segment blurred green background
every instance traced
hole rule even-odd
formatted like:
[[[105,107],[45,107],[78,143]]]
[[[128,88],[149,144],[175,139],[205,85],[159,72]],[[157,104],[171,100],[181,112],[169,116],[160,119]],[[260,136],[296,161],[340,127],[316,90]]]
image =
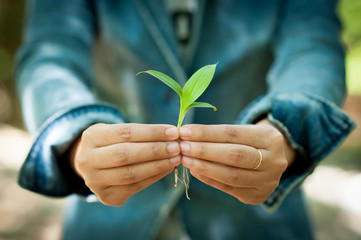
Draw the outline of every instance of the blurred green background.
[[[30,146],[32,139],[24,130],[18,103],[16,99],[13,84],[13,70],[15,53],[21,42],[21,36],[24,14],[24,0],[0,0],[0,140],[0,240],[7,239],[42,239],[47,240],[58,239],[61,232],[62,210],[65,203],[64,199],[52,199],[29,192],[20,188],[16,182],[17,172]],[[309,212],[315,231],[315,236],[317,240],[330,239],[361,239],[361,130],[359,126],[344,143],[344,144],[326,159],[306,181],[303,187],[309,208]],[[342,36],[347,51],[346,66],[348,90],[349,94],[346,99],[344,109],[360,126],[361,122],[361,0],[340,0],[338,11],[344,28]]]

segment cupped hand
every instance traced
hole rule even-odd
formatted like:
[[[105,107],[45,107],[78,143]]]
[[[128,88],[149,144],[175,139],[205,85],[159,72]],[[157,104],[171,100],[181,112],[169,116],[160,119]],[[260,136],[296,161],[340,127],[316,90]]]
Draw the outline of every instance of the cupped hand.
[[[86,129],[73,147],[70,154],[70,163],[77,174],[83,178],[86,184],[92,192],[96,194],[100,201],[106,205],[115,206],[120,206],[124,204],[128,198],[138,192],[164,177],[180,164],[180,147],[177,141],[179,137],[178,130],[175,126],[167,125],[131,124],[95,124]]]
[[[180,128],[182,163],[185,167],[189,168],[192,175],[201,181],[224,192],[229,194],[246,204],[259,204],[265,201],[278,185],[281,177],[288,165],[292,163],[295,153],[279,130],[266,120],[263,120],[255,125],[186,125]],[[260,155],[259,150],[262,155],[262,161],[260,165]]]

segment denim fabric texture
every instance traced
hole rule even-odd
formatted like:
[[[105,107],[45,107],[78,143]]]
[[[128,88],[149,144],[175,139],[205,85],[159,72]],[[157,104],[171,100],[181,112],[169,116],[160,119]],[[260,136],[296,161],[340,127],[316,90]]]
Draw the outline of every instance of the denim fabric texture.
[[[299,187],[320,161],[338,146],[354,128],[354,122],[340,110],[345,94],[344,51],[339,40],[341,25],[335,13],[336,0],[260,0],[198,1],[198,10],[193,19],[192,34],[186,54],[180,52],[171,19],[162,0],[105,1],[101,0],[28,0],[24,42],[17,54],[16,86],[27,128],[36,138],[19,174],[19,184],[27,189],[44,195],[60,197],[69,196],[63,239],[156,239],[171,215],[175,211],[185,235],[193,239],[313,239],[312,231]],[[183,85],[188,77],[202,66],[219,62],[213,81],[200,100],[217,106],[218,112],[201,109],[191,110],[184,123],[215,124],[251,124],[264,117],[281,130],[298,153],[296,161],[284,174],[278,187],[262,205],[256,206],[247,205],[192,178],[190,185],[191,202],[185,199],[183,187],[173,188],[171,175],[133,196],[121,208],[110,207],[86,200],[91,193],[82,180],[69,169],[63,155],[81,132],[93,123],[122,123],[127,122],[176,124],[180,99],[168,87],[146,75],[136,76],[137,72],[152,69],[166,73]]]

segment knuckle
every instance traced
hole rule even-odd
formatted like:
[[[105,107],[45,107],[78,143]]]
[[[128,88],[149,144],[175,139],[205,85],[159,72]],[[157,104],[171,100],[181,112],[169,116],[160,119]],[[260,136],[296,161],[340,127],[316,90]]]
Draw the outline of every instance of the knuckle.
[[[199,142],[198,147],[197,155],[201,158],[205,157],[207,153],[206,145],[204,143],[200,143]]]
[[[283,144],[284,138],[283,134],[280,132],[276,130],[275,130],[273,134],[272,139],[278,144]]]
[[[231,142],[235,139],[238,138],[238,133],[236,128],[232,126],[227,126],[225,129],[225,137],[227,142]]]
[[[233,170],[231,170],[227,176],[226,181],[226,183],[233,185],[240,186],[245,185],[243,184],[245,180],[245,176],[240,175],[237,171]]]
[[[127,142],[131,140],[133,135],[133,128],[131,124],[123,124],[117,129],[116,133],[118,137],[119,135],[120,140],[124,142]]]
[[[103,127],[107,125],[104,123],[96,123],[92,125],[87,128],[84,132],[86,132],[86,133],[91,135],[97,133],[99,129],[103,128],[105,128]]]
[[[114,206],[118,207],[123,206],[127,199],[119,198],[120,197],[116,195],[116,197],[115,197],[113,192],[109,193],[103,193],[99,195],[98,196],[99,201],[103,202],[101,203],[107,206]]]
[[[127,183],[131,184],[135,182],[136,180],[136,175],[132,167],[130,166],[125,166],[127,167],[123,167],[123,169],[120,175],[120,182],[123,184],[127,184]]]
[[[75,160],[75,166],[80,169],[83,169],[87,167],[88,165],[88,163],[87,158],[81,155],[79,155]]]
[[[192,129],[191,127],[192,133],[193,131],[198,132],[200,140],[201,139],[205,139],[207,136],[207,131],[205,127],[200,125],[192,125]]]
[[[276,145],[280,145],[284,143],[283,142],[284,138],[282,133],[278,130],[275,128],[269,127],[268,132],[268,137],[270,141],[269,142]]]
[[[232,184],[238,183],[239,179],[239,178],[238,176],[233,174],[229,174],[227,178],[227,183]]]
[[[83,173],[87,172],[91,171],[94,166],[94,161],[92,161],[92,158],[86,155],[80,154],[75,158],[74,163],[74,165],[77,171],[78,170],[80,173],[85,174]]]
[[[121,146],[123,147],[115,148],[117,149],[113,151],[112,156],[120,165],[124,165],[128,163],[129,159],[129,148],[125,146]]]
[[[92,138],[93,140],[94,132],[95,132],[93,128],[95,127],[92,126],[83,131],[82,135],[81,136],[81,140],[87,142],[87,143],[91,142]]]
[[[162,154],[161,155],[162,151],[160,144],[154,143],[151,146],[151,154],[154,159],[158,159]],[[166,149],[167,145],[165,144],[164,143],[165,148],[164,148],[166,152]]]
[[[104,123],[97,123],[90,126],[82,132],[81,136],[81,140],[86,143],[92,145],[93,145],[92,143],[96,142],[96,140],[99,136],[99,129],[104,128],[105,125],[108,125]]]
[[[242,160],[245,156],[245,155],[244,151],[241,151],[243,150],[236,146],[235,147],[231,149],[228,153],[228,159],[230,162],[235,164]]]

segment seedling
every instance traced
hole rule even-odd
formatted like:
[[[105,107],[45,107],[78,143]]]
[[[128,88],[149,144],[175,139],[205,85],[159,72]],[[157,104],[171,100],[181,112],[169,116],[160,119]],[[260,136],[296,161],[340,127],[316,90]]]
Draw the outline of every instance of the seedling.
[[[137,74],[146,73],[158,79],[164,83],[172,89],[179,95],[180,99],[180,107],[177,127],[180,128],[183,122],[185,116],[189,109],[193,107],[206,108],[213,108],[214,112],[218,109],[216,107],[208,103],[202,102],[195,102],[203,93],[209,85],[214,75],[217,63],[212,65],[207,65],[195,72],[185,84],[183,88],[174,80],[170,77],[160,72],[152,70],[144,71]],[[176,166],[175,171],[175,183],[174,185],[176,188],[178,180],[182,182],[185,186],[187,199],[190,199],[188,195],[189,183],[189,177],[187,168],[183,167],[183,181],[179,179],[178,174],[178,170]]]

